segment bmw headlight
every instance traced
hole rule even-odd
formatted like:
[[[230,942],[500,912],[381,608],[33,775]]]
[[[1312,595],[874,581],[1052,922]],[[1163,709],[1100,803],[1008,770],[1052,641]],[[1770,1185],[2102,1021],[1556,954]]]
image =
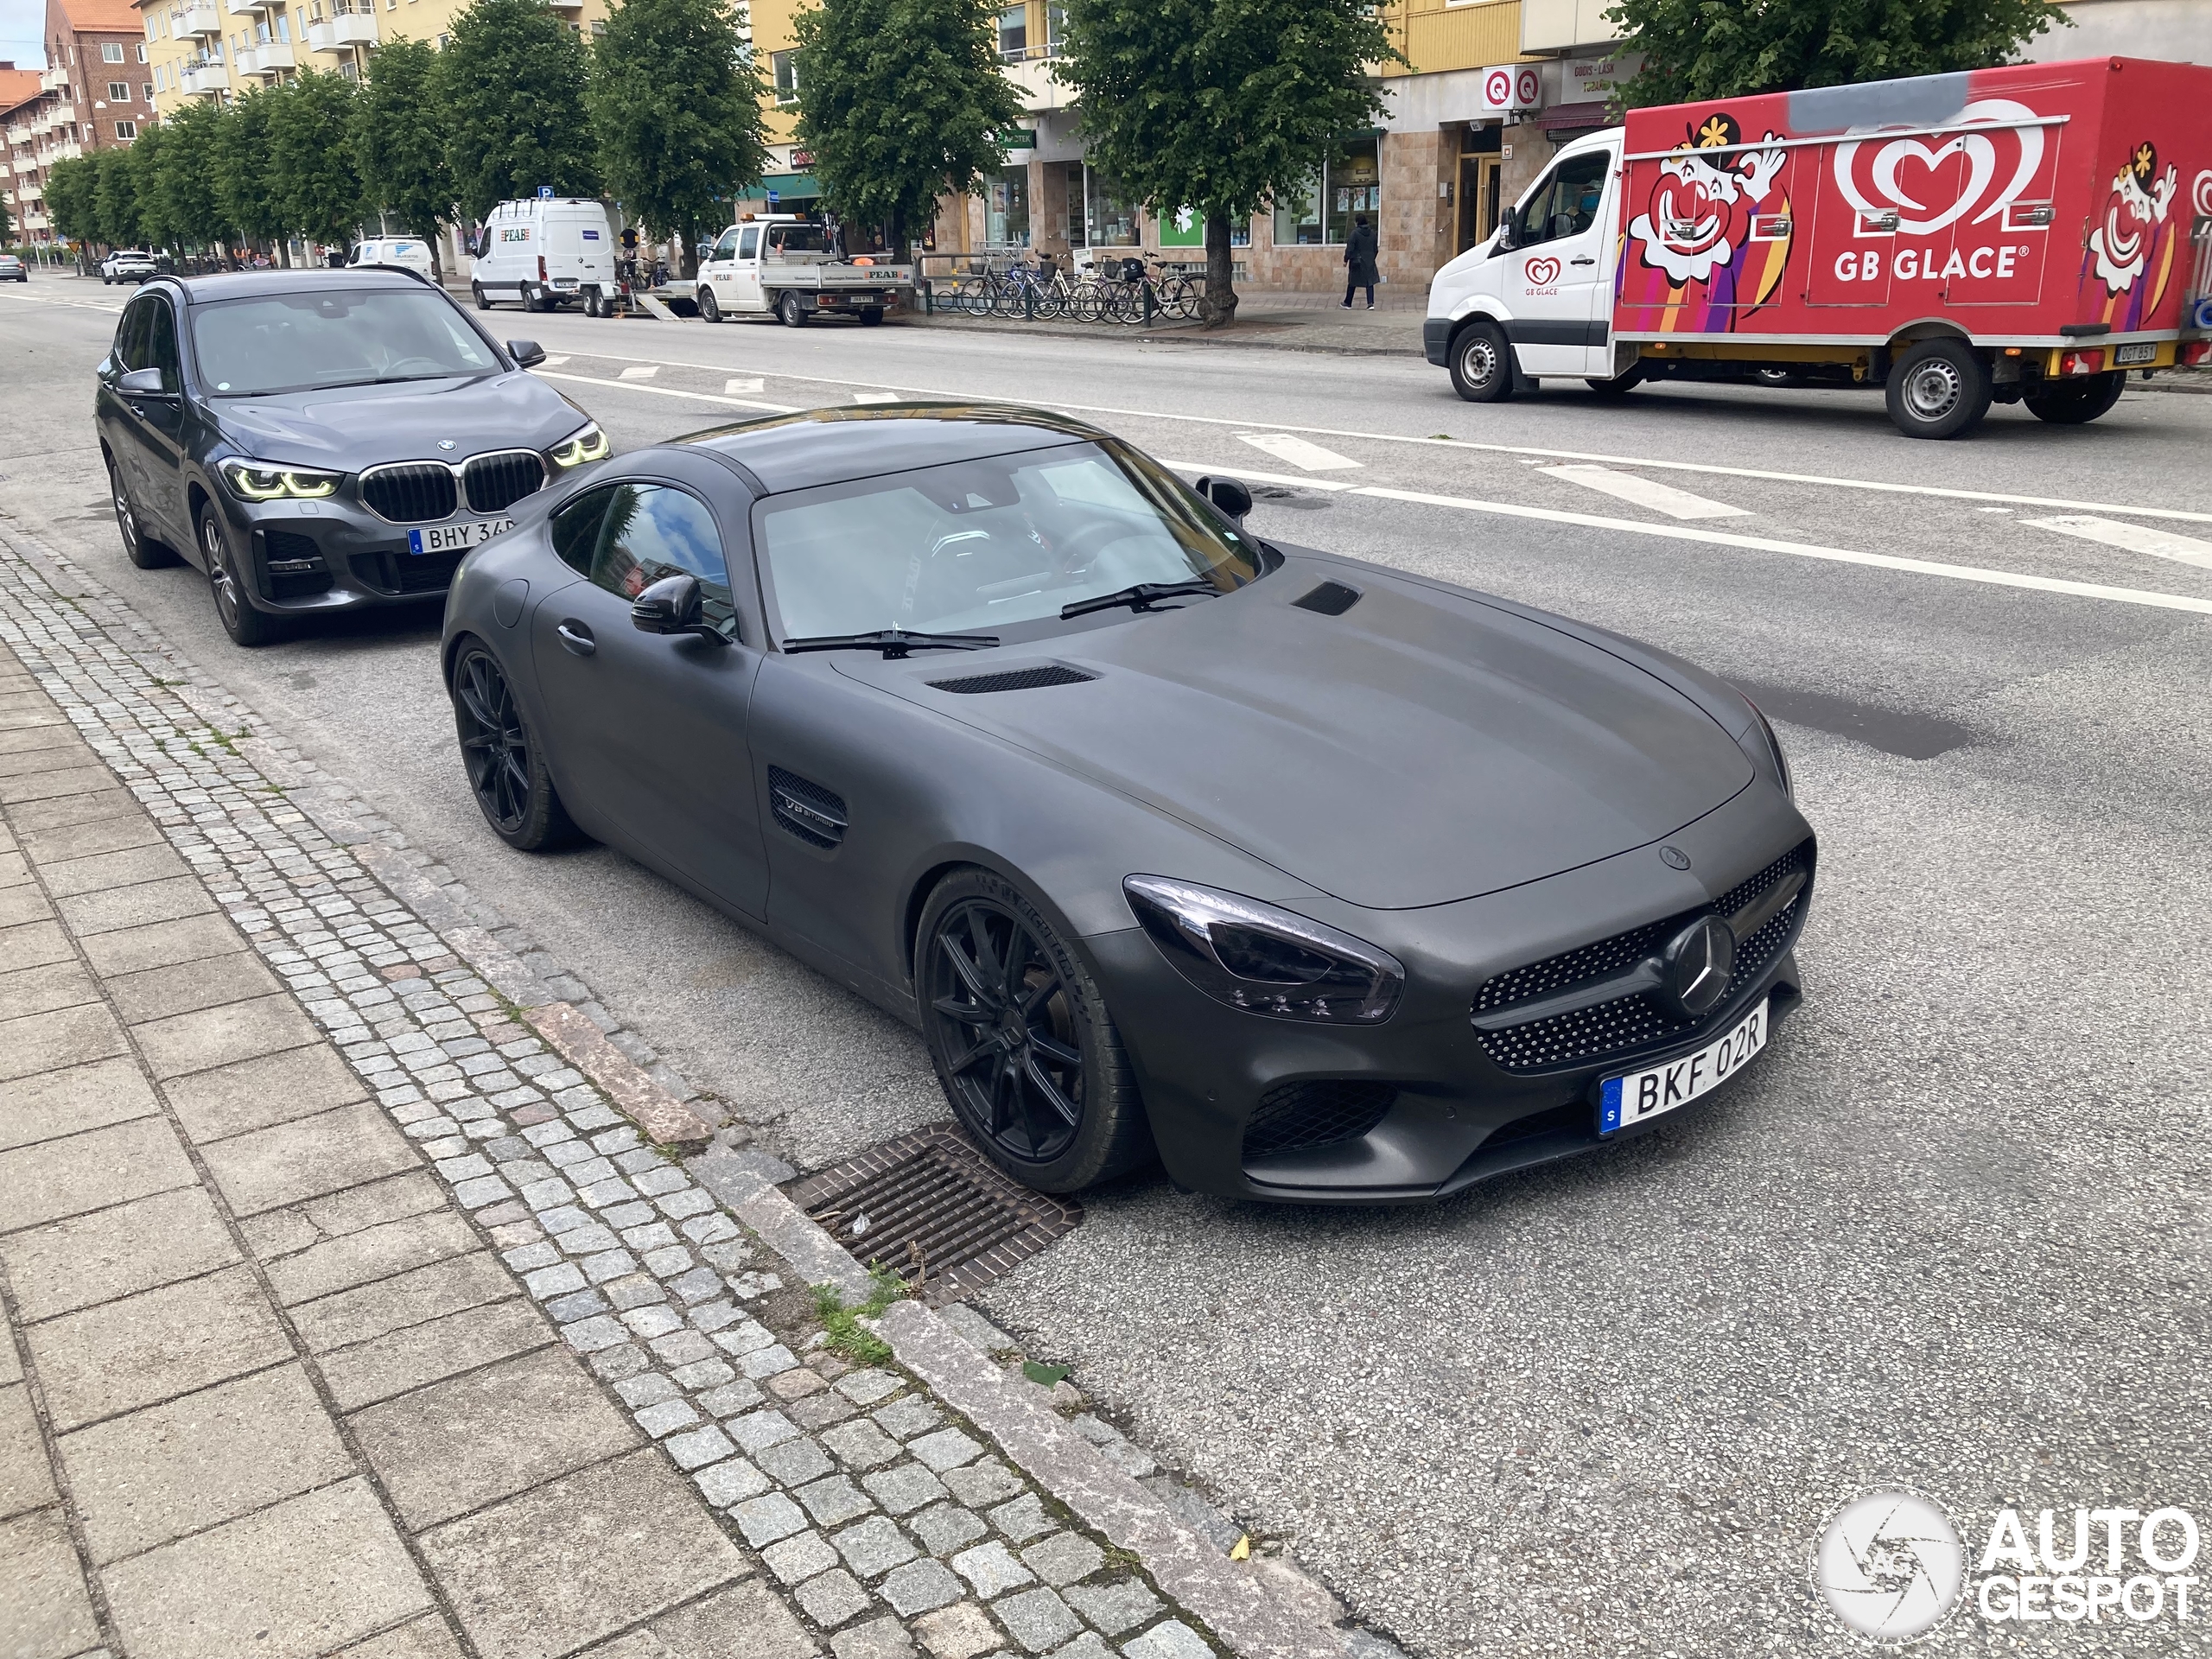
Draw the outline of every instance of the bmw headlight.
[[[565,470],[604,458],[609,452],[608,439],[595,421],[586,425],[549,453],[554,467]]]
[[[1185,979],[1214,1000],[1257,1015],[1332,1024],[1375,1024],[1393,1014],[1403,986],[1405,970],[1389,953],[1337,930],[1263,902],[1189,883],[1147,875],[1130,875],[1122,887],[1136,918]]]
[[[1785,793],[1785,797],[1794,802],[1794,788],[1784,754],[1771,725],[1755,702],[1745,696],[1745,701],[1754,715],[1754,724],[1738,741],[1755,764],[1762,758],[1761,748]]]
[[[334,494],[343,474],[304,469],[272,467],[233,459],[220,465],[224,479],[236,493],[248,501],[264,502],[283,499],[319,499]]]

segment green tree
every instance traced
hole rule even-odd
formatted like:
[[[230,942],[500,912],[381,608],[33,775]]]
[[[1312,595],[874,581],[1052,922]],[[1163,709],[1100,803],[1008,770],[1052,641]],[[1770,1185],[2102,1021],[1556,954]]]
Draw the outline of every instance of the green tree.
[[[87,245],[98,239],[99,224],[95,198],[98,179],[96,157],[83,156],[56,162],[48,171],[43,188],[45,203],[55,229],[67,240]]]
[[[2014,59],[2019,46],[2055,24],[2073,25],[2052,0],[1619,0],[1608,15],[1625,34],[1619,50],[1643,54],[1643,67],[1620,92],[1626,108],[1991,67]]]
[[[275,241],[287,229],[270,185],[271,168],[271,126],[276,94],[266,89],[251,92],[224,106],[216,130],[214,147],[214,197],[220,218],[240,243],[254,244]]]
[[[1373,6],[1363,0],[1069,0],[1063,60],[1055,76],[1077,93],[1090,162],[1120,180],[1152,213],[1165,214],[1189,207],[1204,219],[1207,266],[1205,315],[1210,327],[1232,321],[1236,308],[1231,241],[1234,227],[1274,200],[1309,188],[1326,149],[1348,132],[1369,126],[1385,106],[1367,65],[1399,59]]]
[[[343,245],[360,219],[364,194],[352,140],[355,83],[334,72],[307,71],[276,91],[270,118],[270,162],[267,181],[286,228],[313,242]]]
[[[435,88],[450,112],[448,156],[463,211],[481,219],[499,201],[533,195],[541,185],[568,196],[596,196],[600,188],[590,124],[583,118],[588,78],[588,55],[578,35],[541,0],[476,0],[453,20],[448,44],[438,56]]]
[[[397,38],[378,48],[353,111],[353,149],[369,203],[395,214],[410,232],[429,243],[435,271],[443,281],[438,230],[452,216],[458,193],[448,157],[448,111],[435,91],[437,53],[428,44]]]
[[[98,238],[111,249],[135,245],[143,236],[136,179],[128,148],[111,147],[95,151],[91,157],[95,168],[93,198]]]
[[[886,226],[902,257],[914,229],[932,219],[938,197],[973,191],[982,173],[1002,164],[999,133],[1016,124],[1021,106],[997,59],[995,0],[826,0],[793,22],[798,57],[799,142],[813,151],[813,168],[831,203],[849,220]]]
[[[181,235],[172,225],[160,188],[159,174],[166,136],[159,125],[150,122],[140,124],[136,140],[121,153],[127,160],[132,196],[136,205],[137,237],[151,248],[161,248],[181,242]]]
[[[194,98],[162,119],[157,164],[153,168],[153,188],[161,203],[160,214],[173,236],[192,247],[206,247],[220,238],[225,225],[217,204],[215,187],[216,152],[220,115],[214,105]]]
[[[719,231],[728,214],[717,205],[761,177],[766,160],[760,78],[734,11],[721,0],[618,0],[595,46],[589,105],[608,188],[632,217],[679,241],[683,276],[693,276],[702,226]]]

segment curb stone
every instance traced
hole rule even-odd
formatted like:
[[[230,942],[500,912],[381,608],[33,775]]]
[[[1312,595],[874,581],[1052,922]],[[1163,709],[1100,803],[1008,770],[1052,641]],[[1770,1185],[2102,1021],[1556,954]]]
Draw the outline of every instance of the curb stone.
[[[204,676],[175,681],[179,661],[128,606],[41,543],[0,531],[0,542],[69,607],[58,615],[0,614],[1,632],[39,652],[60,652],[97,691],[49,666],[35,673],[129,790],[143,800],[260,954],[272,963],[424,1154],[440,1160],[440,1173],[518,1271],[550,1251],[580,1224],[606,1231],[572,1201],[579,1198],[594,1210],[620,1200],[571,1193],[550,1168],[537,1173],[519,1199],[504,1179],[444,1167],[485,1161],[463,1151],[482,1141],[496,1160],[531,1162],[531,1151],[575,1134],[555,1121],[556,1105],[594,1139],[702,1252],[736,1230],[699,1211],[720,1198],[809,1283],[830,1283],[863,1299],[873,1287],[865,1269],[744,1158],[721,1150],[690,1160],[688,1173],[708,1190],[679,1207],[686,1170],[645,1147],[625,1153],[607,1134],[626,1116],[663,1147],[705,1147],[712,1132],[705,1121],[612,1042],[596,1004],[567,1002],[497,934],[500,925],[425,855],[408,850],[399,833],[295,749],[250,734],[251,711]],[[1229,1559],[964,1341],[944,1317],[916,1303],[899,1303],[879,1323],[897,1359],[1042,1484],[1048,1497],[1129,1553],[1169,1597],[1248,1659],[1333,1659],[1355,1651],[1364,1659],[1396,1650],[1363,1631],[1337,1630],[1305,1614],[1313,1601]],[[472,1094],[467,1077],[456,1077],[425,1095],[394,1064],[400,1045],[372,1039],[363,1017],[333,991],[315,953],[343,946],[348,936],[390,979],[485,1005],[472,1011],[480,1030],[520,1013],[532,1032],[592,1087],[560,1090],[550,1104],[525,1084],[488,1101]],[[741,1363],[746,1378],[765,1384],[800,1363],[765,1329],[708,1286],[709,1268],[650,1268],[692,1312],[656,1325],[640,1321],[650,1307],[623,1302],[618,1316],[596,1290],[533,1292],[596,1374],[642,1410],[657,1402],[681,1404],[683,1394],[652,1367],[665,1363],[704,1400],[720,1389],[683,1375],[702,1367],[728,1374],[715,1349]],[[742,1470],[747,1491],[726,1510],[749,1542],[764,1548],[784,1533],[756,1537],[743,1512],[774,1499],[805,1526],[790,1499],[779,1497],[741,1458],[712,1466]],[[734,1242],[723,1276],[740,1303],[779,1286],[774,1274],[736,1273],[746,1251]],[[158,709],[156,686],[169,693],[211,736],[237,725],[238,738],[201,749],[194,734]],[[694,1438],[702,1465],[734,1450],[710,1421],[671,1454],[687,1469]],[[1203,1652],[1205,1642],[1171,1618],[1147,1652]],[[531,1112],[521,1136],[505,1133],[495,1109]],[[252,840],[247,810],[262,818],[283,843]],[[216,798],[259,791],[251,809]],[[327,944],[302,953],[302,926]],[[276,774],[298,780],[278,786],[259,767],[264,758]],[[496,1065],[474,1035],[468,1039],[486,1070]],[[779,1437],[798,1433],[770,1406]],[[646,1175],[641,1156],[667,1172],[667,1181]],[[170,753],[166,744],[183,739],[193,760]],[[763,1511],[763,1526],[784,1527],[780,1511]],[[301,823],[315,828],[321,850],[297,832]],[[856,1627],[830,1643],[841,1656]],[[391,896],[381,904],[366,890],[372,882]],[[1072,1618],[1048,1591],[1041,1594],[1062,1617]],[[461,1023],[450,1001],[437,1017]],[[374,988],[360,1000],[384,1001],[390,993]],[[47,595],[19,591],[19,598],[50,605]],[[502,1055],[531,1046],[503,1039]],[[99,617],[76,601],[100,601]],[[1004,1336],[974,1315],[992,1338]]]

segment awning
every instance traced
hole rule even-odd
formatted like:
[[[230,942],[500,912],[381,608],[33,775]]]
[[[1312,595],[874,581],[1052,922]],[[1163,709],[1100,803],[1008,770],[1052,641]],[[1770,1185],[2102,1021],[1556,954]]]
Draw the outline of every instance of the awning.
[[[1541,111],[1537,116],[1535,124],[1545,132],[1578,131],[1599,128],[1614,124],[1609,103],[1603,99],[1559,105]]]
[[[820,187],[813,176],[804,174],[768,175],[762,180],[763,191],[775,192],[781,197],[809,198],[821,195]]]

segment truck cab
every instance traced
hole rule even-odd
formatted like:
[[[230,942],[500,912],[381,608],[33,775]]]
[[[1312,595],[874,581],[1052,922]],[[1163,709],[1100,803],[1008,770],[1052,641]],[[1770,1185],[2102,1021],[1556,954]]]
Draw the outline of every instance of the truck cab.
[[[729,317],[772,315],[788,326],[800,327],[818,313],[853,315],[865,326],[877,325],[912,283],[911,268],[842,260],[828,228],[791,214],[753,215],[730,226],[704,255],[690,297],[700,316],[713,323]]]

